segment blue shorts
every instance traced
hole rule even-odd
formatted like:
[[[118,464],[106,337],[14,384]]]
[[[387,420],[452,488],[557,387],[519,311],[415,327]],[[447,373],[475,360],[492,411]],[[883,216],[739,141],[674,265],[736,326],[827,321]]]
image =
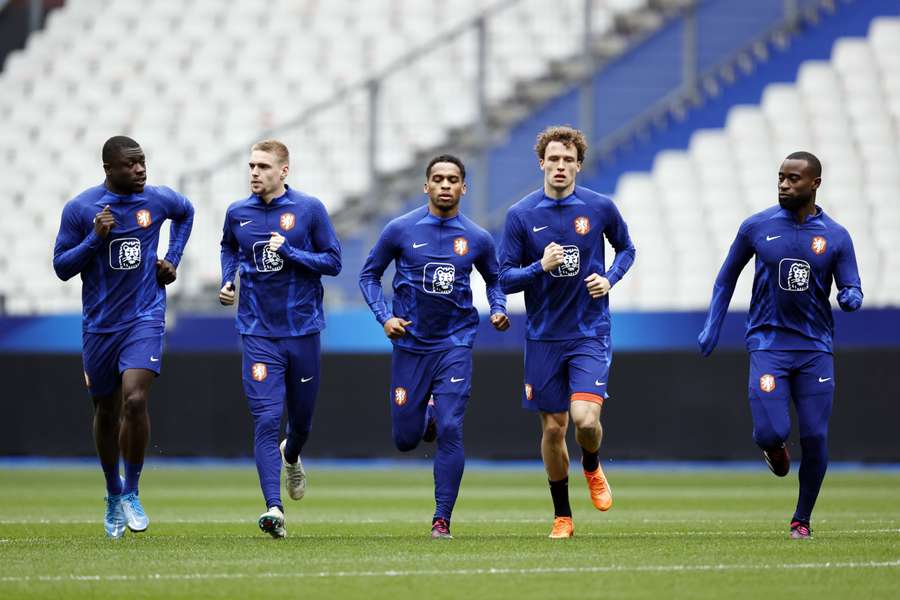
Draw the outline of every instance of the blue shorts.
[[[560,341],[549,341],[527,340],[525,350],[525,384],[523,392],[523,407],[530,410],[551,413],[568,412],[571,400],[601,401],[608,397],[607,385],[611,359],[610,336],[604,335],[595,337]]]
[[[139,322],[133,326],[122,330],[109,333],[83,333],[83,362],[86,385],[90,394],[94,396],[107,396],[113,393],[121,382],[121,374],[127,369],[146,369],[159,375],[161,367],[164,332],[164,324],[152,322]]]

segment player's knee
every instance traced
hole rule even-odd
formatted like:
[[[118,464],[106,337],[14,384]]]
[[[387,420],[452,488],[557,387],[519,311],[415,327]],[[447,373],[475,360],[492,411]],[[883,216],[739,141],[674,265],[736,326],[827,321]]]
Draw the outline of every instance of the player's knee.
[[[801,435],[800,439],[801,445],[805,448],[823,448],[827,446],[827,433],[823,431],[824,432],[815,432],[805,435]]]
[[[789,435],[789,431],[778,431],[772,428],[758,428],[754,430],[753,438],[756,444],[763,449],[767,449],[780,446]]]
[[[125,419],[138,417],[147,412],[147,406],[148,400],[146,392],[140,389],[129,390],[124,394],[123,403],[123,415]]]
[[[261,432],[268,431],[277,431],[280,429],[281,421],[281,415],[273,412],[265,412],[263,413],[254,415],[254,421],[256,430]]]
[[[591,433],[599,429],[600,425],[599,420],[594,414],[584,414],[573,418],[574,425],[579,432],[587,433]]]
[[[557,423],[547,423],[544,428],[543,432],[543,436],[545,440],[551,443],[563,443],[566,435],[566,428]]]
[[[407,452],[416,448],[421,440],[421,431],[417,435],[414,431],[393,430],[393,436],[394,442],[397,449],[402,452]]]

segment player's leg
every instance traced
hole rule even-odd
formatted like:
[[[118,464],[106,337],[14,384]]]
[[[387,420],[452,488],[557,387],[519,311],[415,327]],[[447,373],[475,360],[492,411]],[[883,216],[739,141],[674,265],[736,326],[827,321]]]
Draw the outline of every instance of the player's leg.
[[[310,433],[320,379],[320,335],[316,333],[311,335],[288,339],[283,342],[288,345],[288,366],[286,380],[286,399],[288,419],[286,439],[282,443],[280,447],[285,468],[286,484],[290,497],[295,500],[301,499],[305,494],[307,481],[300,455]]]
[[[104,521],[105,532],[108,537],[116,539],[124,535],[126,528],[126,518],[121,504],[122,486],[119,470],[120,451],[119,446],[122,394],[116,360],[118,349],[117,334],[95,334],[85,333],[83,337],[83,357],[85,381],[93,403],[93,412],[92,425],[94,442],[106,483],[107,494]]]
[[[835,386],[832,355],[824,352],[806,353],[791,378],[791,387],[797,414],[802,454],[799,472],[799,493],[797,506],[791,522],[792,537],[799,539],[811,537],[810,520],[828,465],[827,436]]]
[[[149,520],[139,499],[139,481],[150,436],[149,395],[152,382],[161,370],[164,328],[161,324],[139,323],[124,334],[118,358],[118,369],[121,374],[122,388],[122,410],[119,443],[124,465],[125,474],[122,501],[129,529],[136,532],[145,531],[149,525]]]
[[[750,353],[750,372],[748,386],[748,394],[753,423],[753,440],[763,451],[765,459],[771,470],[778,476],[786,476],[790,467],[790,459],[785,442],[790,433],[790,415],[789,411],[790,395],[789,373],[793,360],[792,352],[758,350]]]
[[[612,505],[611,489],[599,461],[599,451],[602,440],[603,430],[600,420],[603,403],[607,395],[609,370],[611,359],[609,336],[570,341],[567,353],[571,394],[570,415],[575,426],[576,440],[582,450],[582,465],[592,502],[597,509],[603,511],[609,510]]]
[[[125,470],[123,485],[122,503],[129,529],[135,532],[145,531],[149,525],[149,520],[139,498],[138,491],[138,484],[144,461],[144,457],[149,438],[150,427],[148,409],[150,387],[157,373],[143,369],[126,369],[122,375],[122,422],[119,439]]]
[[[541,446],[541,456],[547,473],[549,486],[554,508],[554,522],[550,538],[568,538],[574,534],[568,490],[568,475],[569,457],[565,439],[569,420],[568,368],[562,356],[563,343],[527,340],[525,352],[525,385],[522,404],[526,409],[539,411],[542,429]]]
[[[257,336],[243,335],[242,340],[242,381],[254,425],[254,454],[262,493],[268,510],[260,516],[258,523],[261,529],[276,538],[285,537],[283,506],[280,494],[280,474],[282,462],[279,446],[280,424],[284,406],[286,362],[279,345],[279,341]]]
[[[433,470],[434,474],[436,506],[432,524],[432,538],[450,538],[450,521],[458,494],[465,464],[463,437],[463,423],[466,408],[471,392],[472,358],[470,348],[460,347],[443,352],[435,371],[433,389],[434,402],[433,406],[437,445]]]
[[[427,405],[431,392],[432,374],[441,353],[417,354],[395,347],[392,356],[391,412],[392,422],[392,433],[395,446],[402,452],[408,452],[417,447],[423,436],[426,426]]]

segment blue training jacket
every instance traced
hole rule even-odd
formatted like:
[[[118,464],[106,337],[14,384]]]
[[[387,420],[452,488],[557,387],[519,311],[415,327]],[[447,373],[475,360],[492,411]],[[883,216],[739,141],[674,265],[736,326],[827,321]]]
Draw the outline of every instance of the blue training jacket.
[[[557,341],[593,337],[610,333],[608,295],[598,299],[591,299],[583,279],[594,273],[606,277],[613,287],[634,263],[635,251],[626,224],[611,199],[584,187],[576,186],[572,194],[560,200],[550,198],[540,189],[530,194],[508,209],[500,251],[501,285],[506,294],[524,291],[527,317],[527,338],[532,340]],[[546,246],[552,241],[564,247],[565,262],[552,272],[544,272],[540,262]],[[615,257],[608,271],[605,267],[604,235],[615,250]]]
[[[226,212],[221,243],[222,285],[240,275],[240,289],[236,325],[239,333],[268,337],[294,337],[320,332],[325,326],[321,275],[337,275],[341,269],[341,246],[324,206],[320,200],[285,186],[286,193],[267,204],[255,194],[231,204]],[[287,239],[276,253],[267,247],[273,232],[279,233]]]
[[[492,313],[506,313],[506,298],[498,283],[498,265],[494,243],[490,234],[461,213],[454,217],[443,219],[431,214],[426,205],[399,217],[388,223],[369,255],[360,274],[359,283],[363,296],[382,326],[392,315],[412,322],[404,336],[392,341],[396,346],[415,352],[428,352],[460,346],[472,347],[479,319],[478,314],[472,303],[470,277],[472,266],[476,267],[486,283],[486,290]],[[384,299],[381,278],[385,270],[393,260],[396,264],[393,288],[392,310],[388,309]]]
[[[748,350],[795,350],[832,352],[834,328],[832,310],[829,300],[833,278],[839,290],[837,300],[843,311],[853,311],[862,307],[863,295],[852,241],[847,230],[825,214],[818,206],[818,213],[799,224],[791,212],[775,205],[750,217],[743,222],[716,279],[707,319],[698,341],[702,354],[709,355],[716,346],[723,321],[740,273],[752,257],[756,256],[752,296],[747,322],[746,342]]]
[[[166,289],[157,283],[157,250],[160,229],[167,218],[171,220],[169,247],[164,259],[177,267],[192,229],[194,210],[187,198],[167,187],[147,186],[139,194],[121,195],[113,193],[102,184],[84,191],[65,205],[54,249],[54,269],[59,278],[65,281],[80,273],[82,281],[83,331],[91,333],[104,333],[122,330],[138,322],[165,323]],[[104,240],[94,232],[94,218],[108,204],[116,223]]]

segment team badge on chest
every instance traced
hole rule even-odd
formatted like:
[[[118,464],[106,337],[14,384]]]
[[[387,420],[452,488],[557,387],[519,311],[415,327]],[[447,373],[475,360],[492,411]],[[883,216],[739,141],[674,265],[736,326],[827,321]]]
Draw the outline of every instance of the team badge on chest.
[[[590,222],[587,216],[579,216],[573,220],[575,231],[580,235],[586,235],[590,230]]]
[[[453,245],[453,249],[456,254],[460,256],[466,255],[468,251],[468,243],[467,238],[459,237],[454,239]]]
[[[815,236],[812,240],[811,247],[812,251],[817,255],[822,255],[826,250],[827,244],[825,238],[821,236]]]
[[[289,231],[294,227],[295,223],[295,215],[292,213],[285,213],[280,216],[280,226],[282,230]]]
[[[152,223],[152,219],[150,211],[145,209],[143,209],[136,212],[136,219],[137,223],[140,227],[145,228],[149,227]]]

